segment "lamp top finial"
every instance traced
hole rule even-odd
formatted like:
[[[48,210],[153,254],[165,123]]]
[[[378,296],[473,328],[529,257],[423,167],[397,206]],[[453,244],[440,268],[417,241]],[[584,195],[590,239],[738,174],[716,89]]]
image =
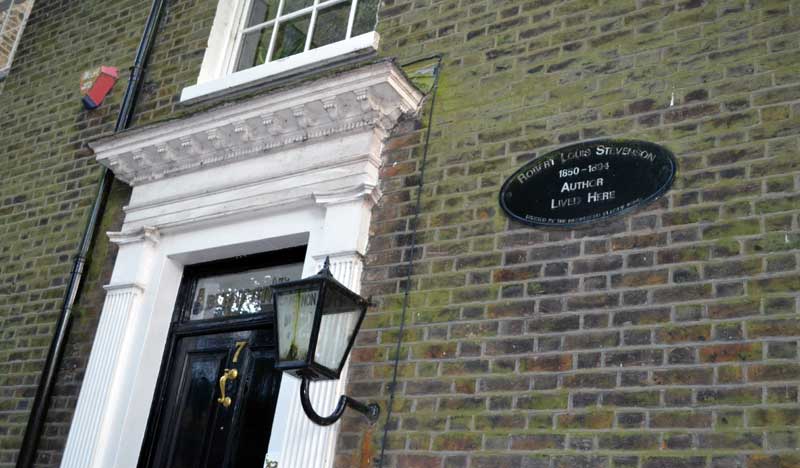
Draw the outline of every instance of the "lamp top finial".
[[[317,274],[324,277],[333,278],[333,276],[330,270],[330,260],[329,256],[326,256],[323,266],[323,268]]]

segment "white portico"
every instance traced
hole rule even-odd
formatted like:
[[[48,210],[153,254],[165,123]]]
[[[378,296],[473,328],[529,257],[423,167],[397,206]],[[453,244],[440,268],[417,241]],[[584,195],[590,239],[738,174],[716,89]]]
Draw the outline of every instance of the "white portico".
[[[383,140],[402,114],[416,112],[422,98],[392,63],[382,62],[182,119],[118,134],[93,145],[98,160],[134,188],[121,232],[108,234],[119,250],[100,321],[61,467],[76,468],[136,467],[184,265],[307,244],[303,276],[316,273],[326,256],[330,256],[334,276],[351,289],[358,291],[372,208],[380,197],[378,175]],[[300,406],[297,380],[283,377],[268,453],[269,459],[279,461],[281,468],[323,468],[332,463],[336,426],[321,428],[308,421]],[[331,411],[344,387],[344,380],[315,384],[311,390],[316,409],[322,414]]]

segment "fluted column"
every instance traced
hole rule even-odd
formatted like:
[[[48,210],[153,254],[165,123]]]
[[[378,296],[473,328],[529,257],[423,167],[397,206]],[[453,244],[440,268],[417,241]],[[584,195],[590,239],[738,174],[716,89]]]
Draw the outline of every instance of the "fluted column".
[[[283,468],[323,468],[331,466],[333,460],[339,423],[325,427],[316,425],[307,418],[300,404],[299,391],[299,380],[292,378],[297,386],[296,397],[290,400],[288,425],[279,466]],[[312,404],[318,414],[326,416],[333,412],[340,397],[345,392],[347,370],[348,364],[346,364],[341,379],[310,383],[310,395]],[[363,264],[360,255],[353,253],[330,255],[331,271],[335,278],[353,291],[358,292]],[[322,268],[325,256],[314,258],[318,270]],[[291,378],[284,374],[284,379]]]
[[[322,232],[310,239],[308,249],[313,261],[313,274],[322,269],[326,257],[330,257],[330,269],[335,278],[354,292],[359,293],[363,263],[363,254],[366,248],[371,209],[380,195],[375,185],[365,184],[347,193],[319,194],[315,195],[318,204],[326,208]],[[273,428],[273,439],[279,439],[279,443],[270,445],[270,454],[278,459],[280,468],[327,468],[332,466],[339,423],[325,427],[318,426],[309,420],[302,408],[299,396],[300,380],[284,374],[278,412],[285,422],[281,427],[282,433],[276,437]],[[310,398],[313,406],[318,414],[326,416],[332,413],[346,388],[347,363],[339,380],[310,383]]]
[[[91,353],[61,465],[62,468],[107,468],[114,466],[117,449],[120,443],[119,436],[130,398],[131,380],[129,369],[137,360],[142,343],[140,336],[148,321],[139,314],[141,298],[145,291],[145,281],[158,237],[154,230],[144,230],[136,236],[117,236],[110,234],[112,241],[121,245],[111,283],[105,287],[107,292]]]

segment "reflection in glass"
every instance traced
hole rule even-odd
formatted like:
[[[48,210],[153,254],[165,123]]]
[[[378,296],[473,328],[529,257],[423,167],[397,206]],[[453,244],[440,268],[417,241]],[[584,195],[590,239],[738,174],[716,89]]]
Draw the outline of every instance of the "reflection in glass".
[[[191,321],[265,313],[272,308],[272,285],[288,281],[300,279],[302,271],[302,263],[296,263],[237,273],[204,278],[197,281],[192,309],[189,317]]]
[[[315,351],[315,361],[320,364],[333,370],[338,370],[350,339],[355,329],[360,313],[359,309],[348,312],[322,316],[317,347]]]
[[[374,30],[377,22],[377,12],[379,0],[359,0],[355,17],[351,36],[354,37]]]
[[[282,14],[284,15],[313,5],[314,1],[312,0],[285,0]]]
[[[275,18],[276,16],[279,4],[279,0],[253,0],[250,12],[247,20],[246,27],[254,26],[266,22]]]
[[[269,27],[264,29],[259,30],[244,34],[242,41],[242,46],[240,55],[236,67],[236,71],[238,71],[265,63],[273,28]]]
[[[277,318],[279,349],[280,359],[289,361],[306,360],[308,354],[311,334],[318,296],[318,290],[297,290],[284,292],[277,296]]]
[[[306,38],[308,33],[311,15],[305,15],[300,17],[286,22],[280,23],[273,53],[272,59],[276,60],[294,55],[304,51]]]
[[[334,43],[345,39],[350,10],[350,3],[346,2],[318,11],[312,40],[311,45],[312,49],[318,47]]]

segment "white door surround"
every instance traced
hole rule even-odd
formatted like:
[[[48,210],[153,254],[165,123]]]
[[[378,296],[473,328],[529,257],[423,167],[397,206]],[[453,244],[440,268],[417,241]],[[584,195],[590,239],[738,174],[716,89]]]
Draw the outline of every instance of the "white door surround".
[[[307,244],[303,276],[315,274],[329,255],[334,276],[355,291],[359,290],[363,255],[366,248],[371,209],[379,198],[378,175],[382,142],[401,114],[417,111],[422,98],[392,63],[382,62],[308,83],[303,86],[219,108],[184,119],[125,132],[93,144],[98,160],[134,188],[121,232],[108,234],[119,250],[61,466],[65,468],[136,468],[181,276],[185,265]],[[326,468],[332,464],[337,426],[321,428],[308,421],[300,407],[297,380],[284,375],[267,456],[282,468]],[[318,413],[331,412],[346,383],[342,380],[315,384],[311,391]]]

